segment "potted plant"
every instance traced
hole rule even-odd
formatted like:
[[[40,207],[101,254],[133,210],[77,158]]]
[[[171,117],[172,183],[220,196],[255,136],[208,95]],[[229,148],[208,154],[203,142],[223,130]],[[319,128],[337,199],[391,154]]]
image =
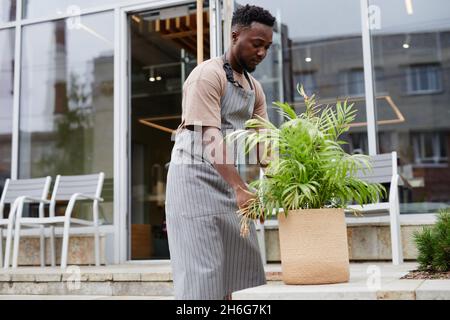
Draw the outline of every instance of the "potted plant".
[[[246,121],[246,129],[233,132],[227,136],[227,142],[245,140],[245,151],[250,152],[260,145],[265,150],[263,160],[267,165],[263,178],[249,183],[257,196],[249,202],[247,207],[239,211],[241,218],[241,236],[248,235],[248,222],[253,219],[268,219],[275,214],[278,219],[283,281],[287,284],[318,284],[347,282],[349,278],[349,257],[344,209],[351,203],[365,204],[378,201],[385,191],[381,184],[371,184],[357,178],[358,170],[364,172],[371,169],[368,156],[359,154],[351,155],[345,152],[341,146],[346,143],[338,138],[347,131],[356,114],[352,104],[338,102],[332,106],[317,106],[314,95],[308,97],[302,87],[297,87],[304,100],[306,111],[298,115],[288,103],[274,102],[286,121],[278,128],[269,121],[260,117]]]

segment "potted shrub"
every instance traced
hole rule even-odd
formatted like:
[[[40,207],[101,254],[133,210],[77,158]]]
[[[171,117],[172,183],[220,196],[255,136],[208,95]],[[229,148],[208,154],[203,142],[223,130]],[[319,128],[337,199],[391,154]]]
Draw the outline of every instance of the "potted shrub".
[[[349,261],[346,224],[344,210],[351,203],[365,204],[375,202],[386,192],[381,184],[371,184],[357,178],[358,170],[364,171],[371,168],[368,156],[356,154],[352,155],[345,152],[341,146],[346,143],[338,138],[349,129],[349,124],[354,120],[356,112],[351,104],[338,102],[332,106],[321,106],[316,104],[314,95],[308,97],[301,86],[298,90],[304,100],[306,111],[298,115],[289,104],[280,102],[274,103],[286,120],[279,128],[269,121],[262,118],[247,120],[245,130],[239,130],[227,135],[227,142],[245,140],[245,152],[255,151],[257,145],[263,146],[266,166],[263,178],[249,183],[257,197],[248,203],[247,207],[239,212],[241,216],[241,236],[248,234],[248,222],[253,219],[268,219],[275,214],[278,219],[283,281],[287,284],[318,284],[347,282],[349,278]]]

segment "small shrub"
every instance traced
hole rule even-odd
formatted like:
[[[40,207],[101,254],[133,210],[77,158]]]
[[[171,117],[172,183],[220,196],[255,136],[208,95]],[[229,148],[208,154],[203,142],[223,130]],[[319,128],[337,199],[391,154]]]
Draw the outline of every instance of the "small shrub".
[[[414,234],[414,239],[419,253],[418,256],[419,269],[424,271],[441,272],[450,271],[450,209],[441,210],[438,215],[436,224],[434,226],[425,228],[421,231],[416,231]]]

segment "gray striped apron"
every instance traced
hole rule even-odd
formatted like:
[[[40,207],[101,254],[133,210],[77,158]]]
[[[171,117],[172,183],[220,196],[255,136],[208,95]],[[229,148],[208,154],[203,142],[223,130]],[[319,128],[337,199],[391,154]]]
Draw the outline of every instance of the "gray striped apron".
[[[222,299],[227,294],[247,288],[267,284],[256,235],[255,225],[251,222],[249,236],[245,238],[240,237],[240,217],[235,213],[238,209],[234,191],[220,175],[202,152],[201,132],[188,130],[180,125],[176,135],[167,177],[166,200],[166,219],[174,287],[175,299]],[[229,129],[243,129],[245,122],[252,117],[255,99],[254,90],[248,91],[237,85],[229,67],[227,74],[228,79],[225,94],[221,99],[221,130],[224,136]],[[225,70],[229,66],[224,59]],[[251,86],[251,82],[246,74]]]

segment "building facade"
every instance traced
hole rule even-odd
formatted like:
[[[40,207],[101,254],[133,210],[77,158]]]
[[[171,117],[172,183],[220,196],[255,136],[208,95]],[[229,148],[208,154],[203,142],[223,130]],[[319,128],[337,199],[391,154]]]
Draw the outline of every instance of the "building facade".
[[[0,190],[6,178],[21,178],[105,172],[104,201],[101,207],[102,230],[106,236],[106,253],[109,264],[138,260],[169,260],[164,207],[165,181],[173,143],[172,134],[181,119],[181,91],[183,82],[197,63],[199,38],[203,59],[221,55],[228,46],[233,8],[240,4],[229,0],[203,1],[202,21],[198,20],[196,1],[170,0],[90,1],[78,0],[1,0],[0,9]],[[327,104],[347,97],[359,111],[355,123],[346,137],[348,152],[372,154],[397,151],[402,184],[400,188],[401,214],[434,213],[450,204],[450,171],[448,162],[450,123],[450,3],[445,0],[300,0],[252,0],[248,3],[263,6],[277,17],[273,45],[267,57],[253,74],[264,86],[271,120],[277,123],[281,121],[270,105],[274,100],[288,101],[300,112],[303,106],[295,87],[301,83],[308,93],[316,93],[320,103]],[[80,204],[76,211],[79,216],[89,217],[89,204]],[[257,176],[257,171],[247,170],[247,180]],[[33,215],[36,208],[30,207],[28,214]]]

